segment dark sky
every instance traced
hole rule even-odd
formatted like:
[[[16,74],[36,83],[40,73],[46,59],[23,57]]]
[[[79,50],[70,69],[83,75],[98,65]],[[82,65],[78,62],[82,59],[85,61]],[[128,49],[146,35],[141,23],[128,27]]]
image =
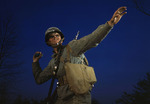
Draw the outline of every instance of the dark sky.
[[[150,72],[150,40],[149,42],[150,36],[150,17],[136,10],[134,6],[130,0],[31,0],[0,0],[0,8],[1,16],[4,16],[8,14],[12,14],[19,31],[19,39],[20,45],[23,49],[21,52],[21,58],[24,62],[21,69],[25,71],[20,78],[22,81],[17,84],[18,92],[26,97],[32,98],[36,98],[40,99],[46,97],[49,89],[50,81],[47,82],[41,85],[37,85],[34,80],[31,67],[33,54],[37,51],[41,51],[43,53],[43,57],[41,58],[40,63],[42,68],[46,67],[50,59],[51,59],[52,51],[51,47],[46,46],[44,39],[44,34],[47,28],[54,26],[60,28],[65,36],[65,40],[64,44],[66,44],[73,39],[74,39],[77,32],[79,29],[80,33],[79,38],[89,34],[93,31],[100,25],[105,23],[110,20],[113,14],[119,7],[123,6],[127,6],[128,10],[126,11],[128,12],[121,20],[112,30],[106,38],[95,48],[93,48],[85,53],[88,59],[90,66],[94,67],[98,82],[96,83],[94,88],[92,92],[92,97],[96,99],[103,104],[111,104],[122,95],[124,91],[131,92],[134,86],[139,80],[143,79],[147,72]],[[143,4],[149,11],[148,5],[150,2],[149,0],[145,0]]]

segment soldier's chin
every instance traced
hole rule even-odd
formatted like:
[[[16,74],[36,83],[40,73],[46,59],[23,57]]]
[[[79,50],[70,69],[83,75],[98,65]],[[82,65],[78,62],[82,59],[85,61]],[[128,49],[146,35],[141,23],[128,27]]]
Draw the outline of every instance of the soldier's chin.
[[[55,43],[57,44],[52,44],[50,45],[54,48],[59,46],[59,43]]]
[[[55,43],[51,45],[59,45],[59,42]]]

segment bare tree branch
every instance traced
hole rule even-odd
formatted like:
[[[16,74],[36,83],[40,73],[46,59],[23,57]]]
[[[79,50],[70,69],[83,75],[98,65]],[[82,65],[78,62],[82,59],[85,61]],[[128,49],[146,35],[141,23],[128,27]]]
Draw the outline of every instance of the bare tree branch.
[[[124,4],[125,5],[130,8],[134,8],[141,12],[142,13],[148,16],[150,16],[150,7],[149,6],[150,4],[148,4],[149,2],[148,1],[150,0],[122,0],[122,1]]]
[[[17,29],[13,22],[11,18],[13,17],[9,16],[8,17],[2,18],[0,18],[0,104],[6,104],[8,100],[8,95],[10,95],[10,91],[11,93],[13,88],[14,83],[17,79],[17,76],[21,74],[22,73],[19,69],[18,67],[21,65],[22,65],[23,62],[17,59],[19,58],[17,58],[19,51],[20,53],[20,49],[17,48],[18,44],[17,45],[18,39]]]
[[[135,5],[136,5],[136,9],[145,14],[149,16],[150,16],[150,12],[146,9],[145,9],[139,0],[132,0]]]

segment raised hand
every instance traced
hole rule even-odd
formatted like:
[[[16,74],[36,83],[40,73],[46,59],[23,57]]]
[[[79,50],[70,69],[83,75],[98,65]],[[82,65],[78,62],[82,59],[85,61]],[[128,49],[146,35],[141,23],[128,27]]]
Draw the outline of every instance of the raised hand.
[[[113,15],[110,21],[108,21],[108,24],[111,26],[113,26],[119,22],[123,15],[124,15],[128,12],[124,12],[127,10],[127,7],[121,7],[117,9]]]
[[[33,56],[33,62],[36,62],[43,56],[41,52],[36,52]]]

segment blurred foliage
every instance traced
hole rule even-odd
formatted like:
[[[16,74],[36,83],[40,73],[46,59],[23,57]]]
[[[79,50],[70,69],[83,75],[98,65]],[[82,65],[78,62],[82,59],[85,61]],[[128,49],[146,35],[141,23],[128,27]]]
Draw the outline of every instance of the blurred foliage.
[[[146,78],[138,82],[136,86],[134,86],[134,88],[133,93],[129,94],[126,92],[124,92],[120,99],[116,100],[116,104],[150,104],[150,73],[147,73],[146,76]]]

